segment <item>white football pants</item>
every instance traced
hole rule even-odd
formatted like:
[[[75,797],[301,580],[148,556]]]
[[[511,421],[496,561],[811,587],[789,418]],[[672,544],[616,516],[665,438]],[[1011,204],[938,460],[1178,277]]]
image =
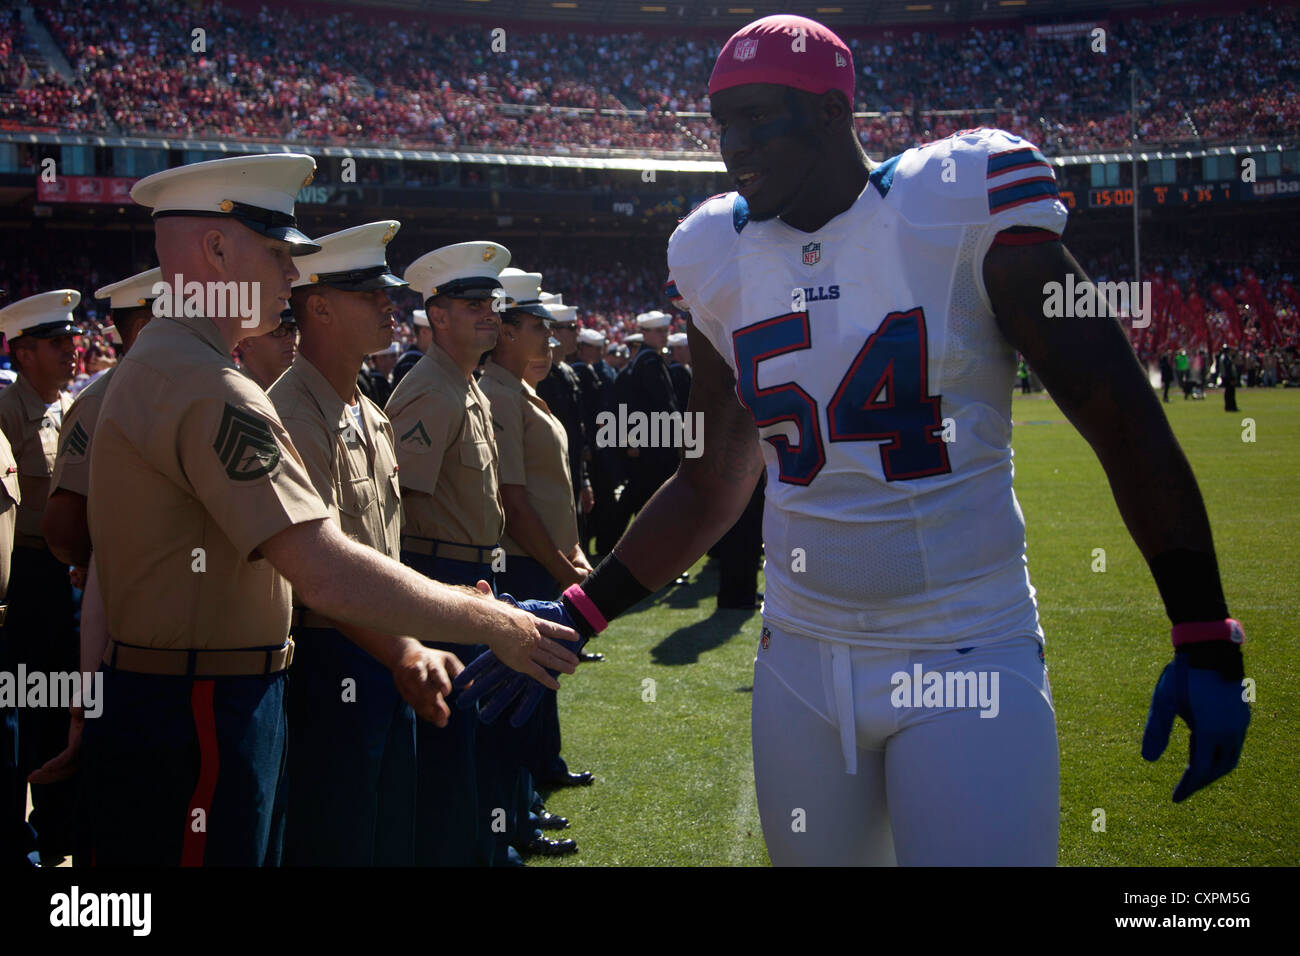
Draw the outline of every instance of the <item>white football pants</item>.
[[[770,859],[774,865],[1053,866],[1057,858],[1059,815],[1059,765],[1054,713],[1047,673],[1036,638],[1018,637],[966,650],[886,649],[860,647],[796,635],[768,625],[770,639],[755,655],[752,731],[757,803]]]

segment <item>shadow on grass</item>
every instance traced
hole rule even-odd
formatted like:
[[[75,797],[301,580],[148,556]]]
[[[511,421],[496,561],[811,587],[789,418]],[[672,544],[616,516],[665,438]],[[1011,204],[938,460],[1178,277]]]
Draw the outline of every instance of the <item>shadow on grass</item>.
[[[717,562],[710,559],[702,567],[692,570],[686,585],[669,584],[653,595],[650,599],[643,601],[622,617],[643,613],[661,606],[677,610],[686,610],[698,608],[707,603],[712,603],[716,598],[719,585],[719,574]]]
[[[716,610],[709,617],[674,632],[653,648],[651,652],[652,660],[655,664],[671,666],[697,663],[702,654],[724,645],[756,621],[758,611],[727,610]]]

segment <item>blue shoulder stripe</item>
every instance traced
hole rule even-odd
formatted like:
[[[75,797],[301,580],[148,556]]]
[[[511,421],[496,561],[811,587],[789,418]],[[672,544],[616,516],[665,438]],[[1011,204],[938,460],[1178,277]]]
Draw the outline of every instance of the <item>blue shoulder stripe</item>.
[[[1032,201],[1058,197],[1059,194],[1054,180],[1047,176],[1042,179],[1019,182],[1008,186],[989,191],[989,213],[993,214]]]
[[[747,203],[745,199],[737,193],[733,201],[732,212],[732,222],[736,233],[739,234],[747,224],[749,220],[749,211]]]
[[[892,179],[901,154],[890,158],[879,165],[870,173],[869,179],[883,198],[887,195],[892,185]]]
[[[1050,166],[1045,157],[1038,149],[1031,147],[1024,147],[991,154],[988,159],[987,178],[991,178],[1014,169],[1039,165]]]

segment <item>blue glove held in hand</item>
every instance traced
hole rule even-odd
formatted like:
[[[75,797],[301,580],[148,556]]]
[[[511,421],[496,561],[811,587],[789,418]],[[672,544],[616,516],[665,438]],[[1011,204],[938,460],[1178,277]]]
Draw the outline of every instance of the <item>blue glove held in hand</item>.
[[[477,657],[453,680],[453,690],[458,693],[456,705],[462,711],[478,705],[480,722],[491,725],[514,701],[519,701],[511,714],[510,725],[517,728],[526,722],[547,689],[527,675],[516,672],[501,662],[491,650]],[[510,594],[502,594],[499,598],[536,616],[574,629],[581,636],[575,641],[556,640],[577,655],[588,639],[586,622],[577,622],[564,602],[530,600],[518,603]],[[547,669],[551,676],[558,677],[558,672]]]
[[[1181,717],[1190,729],[1189,763],[1171,798],[1176,804],[1231,771],[1237,765],[1250,719],[1250,708],[1243,698],[1242,679],[1244,673],[1240,645],[1225,640],[1182,646],[1161,674],[1153,695],[1141,749],[1143,759],[1156,761],[1166,750],[1175,716]]]

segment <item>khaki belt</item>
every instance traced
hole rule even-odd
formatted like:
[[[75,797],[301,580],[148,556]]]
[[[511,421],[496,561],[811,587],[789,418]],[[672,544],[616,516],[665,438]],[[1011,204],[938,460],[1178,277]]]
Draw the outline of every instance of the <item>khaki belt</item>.
[[[3,626],[4,624],[7,613],[7,604],[0,604],[0,626]]]
[[[458,544],[434,539],[412,536],[401,536],[401,549],[424,555],[479,564],[491,564],[496,550],[495,546],[483,547]]]
[[[146,648],[123,644],[110,640],[104,655],[104,662],[110,669],[155,675],[203,677],[268,675],[287,670],[293,660],[294,644],[290,637],[282,647],[274,649],[195,650]]]
[[[292,623],[293,627],[328,629],[337,629],[336,624],[330,619],[323,615],[304,607],[294,607],[292,615]]]

